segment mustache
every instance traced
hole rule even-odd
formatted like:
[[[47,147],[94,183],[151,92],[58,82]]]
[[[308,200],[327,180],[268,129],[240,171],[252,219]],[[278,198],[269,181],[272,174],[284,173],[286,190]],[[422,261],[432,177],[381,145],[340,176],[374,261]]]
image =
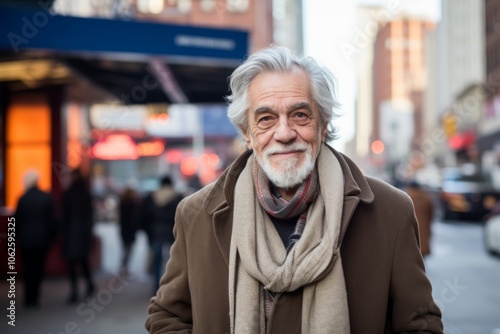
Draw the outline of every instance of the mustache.
[[[275,145],[264,150],[264,154],[267,156],[274,154],[284,153],[292,151],[306,151],[309,149],[309,145],[305,143],[292,143],[294,144],[286,145]]]

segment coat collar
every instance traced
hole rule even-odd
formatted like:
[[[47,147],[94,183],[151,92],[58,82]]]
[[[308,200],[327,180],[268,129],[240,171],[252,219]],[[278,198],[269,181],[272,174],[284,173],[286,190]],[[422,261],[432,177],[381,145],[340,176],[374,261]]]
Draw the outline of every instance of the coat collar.
[[[234,199],[234,190],[237,179],[246,164],[247,160],[254,151],[247,150],[236,159],[224,172],[219,178],[207,196],[203,205],[206,212],[212,214],[224,205],[232,206]],[[363,174],[351,159],[329,146],[328,147],[338,159],[341,165],[344,175],[345,182],[344,191],[344,196],[353,196],[358,198],[362,203],[372,203],[374,196]]]
[[[232,223],[232,207],[234,203],[234,190],[238,177],[245,166],[248,159],[253,152],[251,151],[246,151],[235,160],[224,172],[215,183],[205,199],[203,205],[204,210],[212,217],[213,226],[216,239],[225,261],[227,265],[229,262],[229,252],[231,239]],[[374,200],[374,195],[361,171],[349,158],[328,146],[328,147],[338,159],[344,175],[344,205],[342,217],[342,239],[351,218],[359,202],[370,203]]]
[[[359,198],[361,202],[366,203],[371,203],[374,199],[374,195],[365,177],[361,171],[351,159],[339,152],[332,148],[328,146],[328,147],[334,154],[338,158],[342,168],[344,175],[345,183],[344,192],[344,196],[354,196]]]

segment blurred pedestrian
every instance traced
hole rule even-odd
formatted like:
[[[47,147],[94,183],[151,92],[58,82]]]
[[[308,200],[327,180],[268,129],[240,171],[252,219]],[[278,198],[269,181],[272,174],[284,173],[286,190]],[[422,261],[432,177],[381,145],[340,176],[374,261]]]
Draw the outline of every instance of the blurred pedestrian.
[[[200,178],[198,174],[194,174],[194,175],[190,177],[187,184],[186,195],[190,195],[201,189],[203,186],[201,182]]]
[[[404,190],[411,198],[414,204],[415,212],[418,223],[420,235],[420,247],[422,255],[425,256],[429,255],[431,252],[430,242],[432,230],[431,231],[431,226],[433,219],[435,207],[432,198],[428,192],[420,186],[419,182],[412,180]]]
[[[175,214],[178,203],[182,200],[183,196],[175,190],[172,183],[172,179],[168,176],[164,176],[161,180],[159,189],[147,195],[143,201],[141,208],[140,221],[142,229],[146,232],[151,250],[153,255],[153,261],[152,265],[154,280],[153,291],[156,292],[159,286],[159,281],[164,271],[165,263],[168,259],[171,245],[174,241],[173,230]]]
[[[79,169],[76,169],[71,172],[70,179],[70,184],[68,188],[64,193],[62,198],[63,218],[63,255],[67,261],[71,292],[67,302],[74,303],[78,301],[79,296],[77,268],[80,268],[86,283],[86,296],[90,296],[94,292],[95,286],[92,277],[89,262],[89,258],[91,253],[93,233],[93,216],[92,199],[84,178]]]
[[[57,223],[53,199],[51,195],[42,191],[38,187],[39,174],[33,170],[27,172],[24,177],[24,184],[25,192],[18,201],[15,213],[15,217],[18,246],[21,252],[25,294],[24,297],[24,305],[28,308],[39,306],[40,287],[43,279],[46,257],[57,231]]]
[[[140,201],[137,191],[132,186],[127,185],[120,196],[119,207],[119,216],[120,232],[123,248],[123,254],[121,266],[121,270],[122,274],[126,275],[130,274],[128,268],[131,250],[135,239],[138,228],[138,213]]]

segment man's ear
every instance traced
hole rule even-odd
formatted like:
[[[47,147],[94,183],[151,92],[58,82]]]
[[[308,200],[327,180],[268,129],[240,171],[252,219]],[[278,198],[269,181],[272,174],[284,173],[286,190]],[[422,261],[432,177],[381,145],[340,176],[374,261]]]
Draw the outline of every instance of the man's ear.
[[[242,135],[248,149],[253,149],[251,141],[251,139],[248,135],[248,132],[243,130],[244,129],[240,129],[242,133]]]

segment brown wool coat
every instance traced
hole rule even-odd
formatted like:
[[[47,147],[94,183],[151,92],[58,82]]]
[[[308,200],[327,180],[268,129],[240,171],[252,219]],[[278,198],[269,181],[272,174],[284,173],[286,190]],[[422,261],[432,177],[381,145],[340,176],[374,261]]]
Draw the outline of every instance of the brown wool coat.
[[[411,200],[406,194],[380,181],[363,176],[357,167],[346,157],[334,151],[341,164],[345,178],[343,224],[348,224],[341,250],[348,300],[351,333],[443,333],[440,310],[433,301],[431,294],[431,286],[425,274],[423,260],[418,247],[418,231]],[[224,334],[230,331],[228,292],[228,270],[232,217],[233,193],[237,178],[249,155],[248,151],[235,161],[216,182],[187,198],[178,206],[175,227],[176,240],[171,250],[171,256],[157,296],[153,297],[148,310],[150,314],[146,321],[146,326],[150,333],[179,333]],[[268,333],[300,333],[302,289],[284,294],[277,303],[268,327]]]

